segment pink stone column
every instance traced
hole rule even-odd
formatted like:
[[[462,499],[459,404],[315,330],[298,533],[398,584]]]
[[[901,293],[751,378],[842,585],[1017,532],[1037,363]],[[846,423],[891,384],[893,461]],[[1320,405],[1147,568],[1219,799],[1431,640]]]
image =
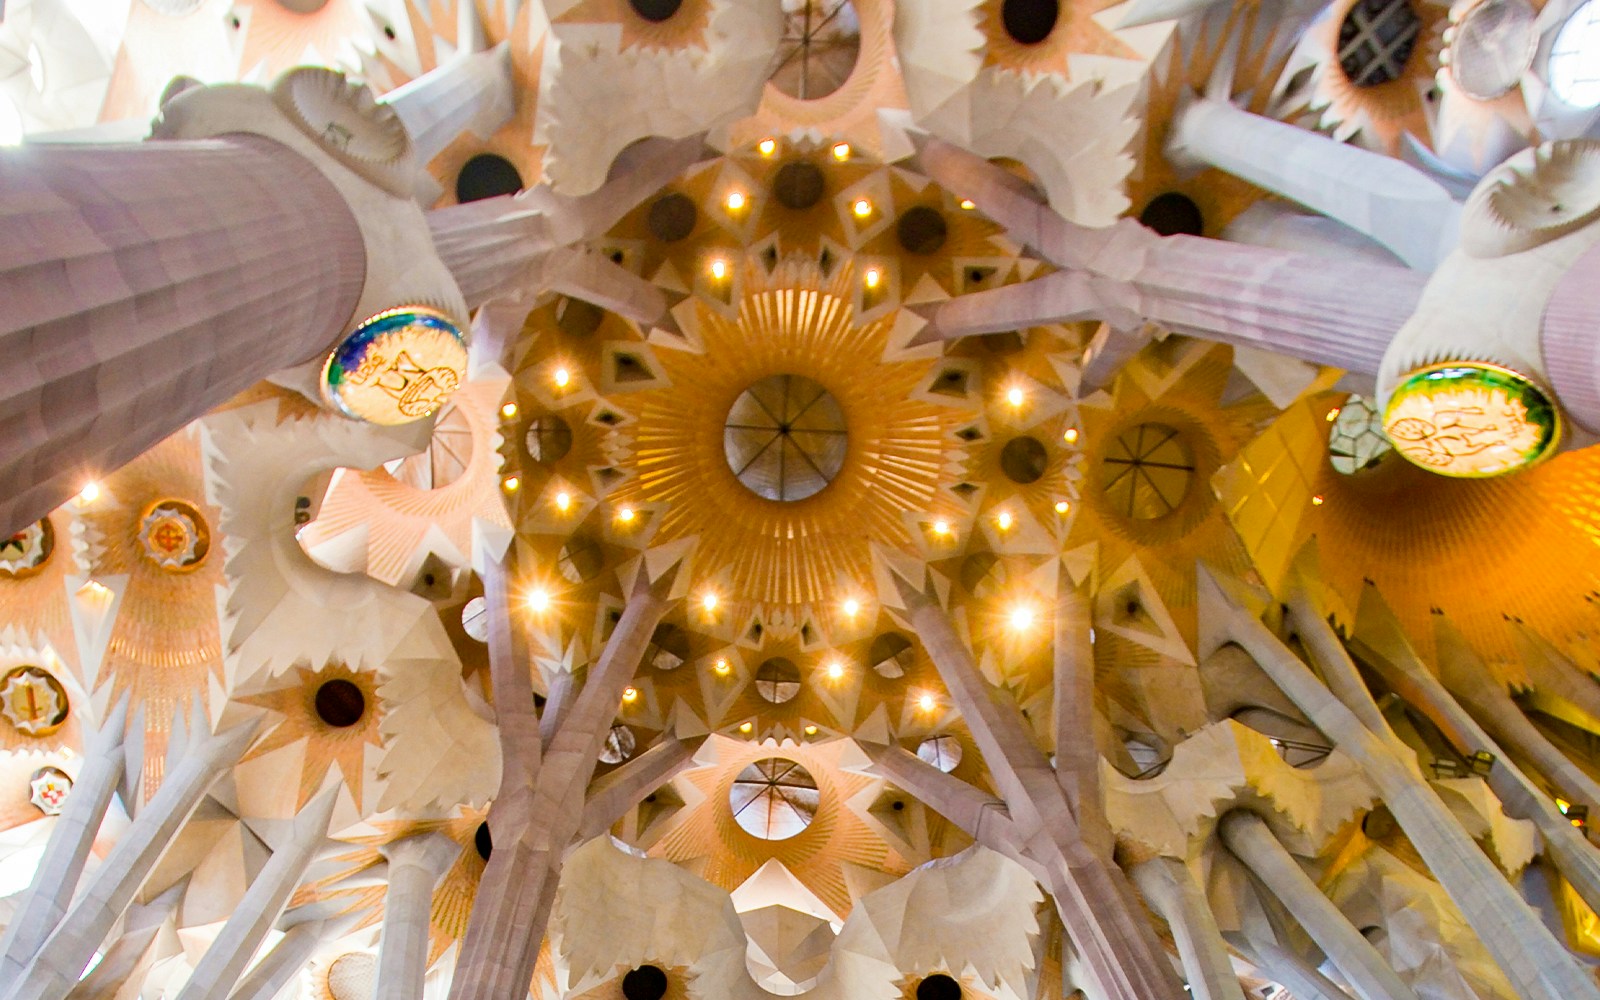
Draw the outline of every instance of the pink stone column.
[[[366,276],[366,258],[360,229],[344,198],[313,164],[284,145],[256,136],[234,135],[222,140],[153,142],[124,145],[42,145],[0,150],[0,415],[0,533],[19,529],[67,500],[90,478],[109,472],[270,373],[308,360],[331,348],[350,319]]]
[[[1582,255],[1558,284],[1544,312],[1540,342],[1549,383],[1567,414],[1589,431],[1600,431],[1600,340],[1595,336],[1600,327],[1600,244]]]

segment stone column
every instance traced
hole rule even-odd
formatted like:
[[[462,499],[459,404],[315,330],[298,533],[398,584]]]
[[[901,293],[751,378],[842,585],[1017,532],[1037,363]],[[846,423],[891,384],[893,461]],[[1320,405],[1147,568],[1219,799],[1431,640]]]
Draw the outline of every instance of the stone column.
[[[1147,901],[1168,923],[1184,967],[1190,994],[1196,1000],[1244,1000],[1244,995],[1219,928],[1205,894],[1185,864],[1177,859],[1157,857],[1133,867],[1131,874]]]
[[[1395,253],[1407,265],[1428,272],[1455,246],[1461,208],[1441,185],[1402,161],[1237,108],[1226,101],[1198,97],[1181,110],[1172,123],[1166,151],[1175,162],[1214,167],[1339,221]]]
[[[1306,874],[1258,815],[1237,809],[1224,816],[1217,827],[1222,841],[1281,903],[1312,938],[1364,1000],[1417,1000],[1416,995],[1399,977],[1378,952]]]
[[[1207,641],[1234,641],[1246,651],[1324,735],[1359,764],[1434,875],[1524,1000],[1600,1000],[1600,992],[1455,818],[1420,773],[1411,751],[1400,752],[1389,740],[1369,730],[1238,598],[1230,598],[1211,571],[1201,568],[1201,618],[1208,630]],[[1354,673],[1354,666],[1346,661],[1338,669]]]
[[[1286,988],[1296,1000],[1349,1000],[1349,995],[1300,956],[1271,941],[1256,941],[1245,939],[1242,935],[1234,934],[1229,939],[1242,954],[1275,981]]]
[[[308,963],[321,942],[324,926],[323,920],[311,920],[295,924],[286,931],[284,935],[249,971],[229,995],[228,1000],[274,1000]]]
[[[388,879],[384,899],[383,924],[379,949],[376,1000],[421,1000],[428,959],[430,915],[434,887],[447,868],[461,853],[461,846],[443,834],[435,832],[406,838],[385,845],[380,849],[388,862]]]
[[[36,873],[14,914],[0,946],[0,982],[12,980],[41,947],[66,912],[83,871],[84,864],[113,795],[122,778],[124,767],[124,739],[127,722],[128,694],[118,699],[85,751],[85,759],[41,859]]]
[[[182,758],[168,771],[157,793],[145,805],[100,865],[91,881],[53,932],[19,975],[9,981],[3,1000],[59,1000],[69,992],[172,839],[216,779],[237,760],[254,735],[258,722],[254,720],[213,736],[205,731],[204,716],[197,713]]]
[[[113,470],[273,371],[301,363],[331,348],[357,305],[367,267],[361,232],[344,198],[311,162],[286,146],[257,136],[233,135],[225,139],[94,146],[44,145],[0,149],[0,297],[0,351],[9,359],[7,385],[0,397],[0,483],[0,532],[17,530],[68,500],[94,475]]]
[[[513,117],[515,104],[510,51],[506,42],[484,52],[461,52],[441,66],[389,92],[382,100],[395,110],[410,136],[418,164],[427,164],[466,131],[487,140]]]
[[[180,991],[176,1000],[223,1000],[229,995],[278,918],[305,871],[325,841],[329,823],[340,789],[336,783],[308,802],[295,818],[288,841],[273,852]]]

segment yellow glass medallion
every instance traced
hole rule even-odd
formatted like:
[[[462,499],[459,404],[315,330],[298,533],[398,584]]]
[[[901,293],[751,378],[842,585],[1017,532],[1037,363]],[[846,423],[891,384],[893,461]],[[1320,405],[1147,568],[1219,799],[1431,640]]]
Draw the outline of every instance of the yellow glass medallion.
[[[467,353],[462,333],[449,317],[431,308],[412,306],[382,312],[361,323],[329,356],[325,363],[321,390],[326,400],[346,416],[375,424],[399,425],[427,417],[440,408],[466,378]]]
[[[1384,416],[1384,431],[1397,452],[1414,463],[1439,474],[1464,478],[1484,478],[1502,475],[1530,466],[1554,453],[1561,439],[1561,417],[1550,397],[1525,376],[1511,370],[1481,362],[1453,362],[1420,368],[1402,379],[1391,395]]]

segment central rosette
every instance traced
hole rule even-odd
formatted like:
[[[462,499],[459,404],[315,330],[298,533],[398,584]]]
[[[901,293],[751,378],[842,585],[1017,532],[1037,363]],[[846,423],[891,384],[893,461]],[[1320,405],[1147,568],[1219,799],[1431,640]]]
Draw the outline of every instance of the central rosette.
[[[821,492],[839,473],[844,463],[848,442],[844,415],[836,399],[818,382],[798,374],[778,374],[758,380],[737,397],[724,424],[724,448],[729,467],[740,482],[751,491],[770,500],[789,502],[802,500]]]

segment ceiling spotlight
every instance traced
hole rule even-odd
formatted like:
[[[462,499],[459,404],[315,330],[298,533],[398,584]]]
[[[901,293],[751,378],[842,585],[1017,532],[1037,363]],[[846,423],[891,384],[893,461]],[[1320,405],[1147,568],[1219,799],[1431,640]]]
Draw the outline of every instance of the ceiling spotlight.
[[[624,523],[628,523],[634,520],[635,516],[635,512],[631,507],[625,506],[618,510],[616,516],[618,520]]]
[[[1009,614],[1009,622],[1012,628],[1019,631],[1028,629],[1034,624],[1035,610],[1027,604],[1018,604],[1013,607]]]
[[[762,140],[758,143],[758,150],[762,156],[772,156],[775,152],[777,147],[777,143],[775,139],[769,137]]]
[[[729,193],[726,199],[726,203],[727,209],[731,212],[739,212],[745,207],[746,201],[745,195],[739,191],[734,191]]]
[[[94,502],[100,495],[100,487],[96,482],[91,480],[85,483],[77,497],[78,501],[83,504],[88,504]]]
[[[949,536],[952,530],[949,522],[943,519],[938,519],[932,523],[932,530],[935,535],[942,537]]]
[[[725,279],[728,273],[728,266],[726,261],[720,258],[716,258],[711,261],[709,267],[709,272],[712,278],[719,281]]]
[[[843,664],[839,661],[835,660],[827,664],[826,673],[827,678],[831,680],[838,680],[842,678],[845,672]]]
[[[1006,397],[1009,404],[1013,407],[1021,407],[1025,401],[1026,395],[1024,390],[1020,387],[1014,386],[1007,391]]]
[[[631,703],[637,700],[638,696],[638,692],[636,688],[630,686],[624,689],[622,696],[623,703]]]
[[[806,736],[815,736],[818,732],[818,727],[815,725],[808,725],[804,727],[804,732]]]
[[[1013,523],[1013,515],[1007,511],[1001,511],[996,517],[996,524],[1000,531],[1006,531],[1010,529]]]
[[[552,380],[557,388],[564,388],[569,384],[571,377],[570,372],[564,367],[558,367],[553,373]]]
[[[738,727],[740,733],[748,735],[753,732],[753,723],[749,722],[745,722]]]
[[[516,402],[507,402],[501,407],[500,412],[503,419],[509,420],[514,418],[518,412],[518,408]]]
[[[852,208],[854,215],[858,218],[864,219],[872,214],[872,205],[870,201],[864,198],[856,200],[853,204]]]
[[[919,698],[917,702],[918,708],[924,712],[932,712],[936,707],[937,703],[934,697],[930,694],[923,693]]]
[[[832,148],[832,154],[836,160],[841,161],[848,160],[851,154],[851,146],[846,142],[838,142]]]
[[[971,210],[975,208],[975,203],[969,199],[962,199],[959,203],[959,207],[963,210]]]
[[[715,662],[713,667],[714,672],[720,676],[727,676],[731,670],[730,664],[726,658],[719,657]]]
[[[1066,501],[1058,501],[1054,506],[1056,513],[1064,515],[1070,511],[1070,504]]]
[[[1325,502],[1325,496],[1318,494],[1311,497],[1311,503],[1315,506],[1322,506]]]
[[[1068,427],[1063,435],[1064,441],[1068,444],[1074,444],[1078,441],[1079,435],[1078,429],[1074,427]]]
[[[707,612],[713,612],[717,608],[719,601],[718,595],[713,592],[708,592],[703,595],[701,602],[703,609]]]
[[[1334,407],[1329,410],[1326,415],[1326,421],[1331,423],[1336,420],[1340,412],[1340,407]]]
[[[528,593],[526,599],[529,609],[536,613],[542,613],[549,609],[551,602],[551,597],[545,589],[534,589]]]
[[[569,510],[572,502],[570,493],[563,491],[556,494],[554,501],[556,508],[563,513]]]
[[[510,493],[516,492],[520,486],[520,479],[516,476],[508,476],[502,480],[502,488],[505,492]]]
[[[875,288],[879,285],[882,276],[880,269],[873,267],[867,269],[864,274],[864,280],[865,286],[869,289]]]
[[[849,598],[842,603],[842,611],[848,617],[853,617],[861,610],[861,604],[857,599]]]

